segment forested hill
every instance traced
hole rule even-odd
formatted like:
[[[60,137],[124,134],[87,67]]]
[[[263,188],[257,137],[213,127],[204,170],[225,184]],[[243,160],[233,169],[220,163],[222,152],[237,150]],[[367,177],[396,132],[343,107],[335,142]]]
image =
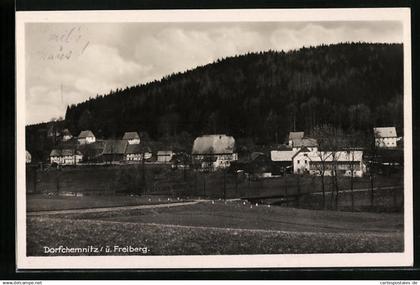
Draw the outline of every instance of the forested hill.
[[[401,129],[402,123],[403,67],[403,44],[344,43],[306,48],[288,52],[273,51],[254,53],[221,59],[216,62],[181,73],[169,75],[158,81],[114,91],[79,104],[68,107],[64,124],[76,135],[83,129],[90,129],[99,137],[118,137],[128,130],[148,133],[152,139],[171,136],[188,135],[194,136],[205,133],[226,133],[239,138],[250,137],[269,143],[278,139],[282,142],[288,131],[295,129],[310,132],[315,126],[328,123],[345,131],[356,130],[371,130],[373,125],[380,126],[394,125]]]

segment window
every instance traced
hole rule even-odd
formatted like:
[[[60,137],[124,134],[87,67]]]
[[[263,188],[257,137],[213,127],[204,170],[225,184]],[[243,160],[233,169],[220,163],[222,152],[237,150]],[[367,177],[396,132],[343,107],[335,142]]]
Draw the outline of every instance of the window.
[[[298,165],[300,162],[300,160],[297,160]]]
[[[307,160],[305,160],[305,164],[307,164]]]

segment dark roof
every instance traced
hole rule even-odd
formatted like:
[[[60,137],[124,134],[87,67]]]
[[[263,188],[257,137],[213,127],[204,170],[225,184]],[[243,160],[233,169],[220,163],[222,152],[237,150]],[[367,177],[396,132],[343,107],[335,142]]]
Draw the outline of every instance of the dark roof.
[[[128,143],[126,140],[106,140],[105,142],[105,146],[103,152],[103,154],[124,154],[126,150]]]
[[[94,149],[95,150],[102,151],[104,149],[105,145],[105,141],[103,140],[96,140],[95,142],[88,144],[77,145],[77,148],[80,150],[85,150],[89,149],[90,150]]]
[[[125,132],[124,136],[123,137],[124,140],[138,139],[140,138],[137,132]]]
[[[292,147],[290,145],[280,144],[275,144],[277,145],[273,145],[269,146],[269,151],[277,150],[278,151],[288,151],[292,150]]]
[[[126,154],[140,154],[142,153],[151,152],[150,148],[147,146],[146,146],[139,144],[128,144],[125,151]]]
[[[194,141],[193,147],[192,154],[233,154],[235,145],[235,140],[232,136],[228,136],[221,134],[222,135],[206,135],[199,137],[197,137]]]
[[[293,147],[314,147],[318,146],[318,143],[316,139],[310,138],[303,138],[301,139],[294,139],[293,142]]]
[[[71,156],[77,154],[77,155],[81,155],[81,152],[74,149],[61,149],[63,150],[57,149],[53,149],[50,154],[50,156]]]
[[[78,137],[79,138],[94,137],[94,134],[89,130],[83,130],[85,131],[81,131]]]
[[[267,156],[263,153],[261,152],[252,152],[250,156],[250,157],[252,161],[257,159],[258,158],[262,157],[264,158]]]

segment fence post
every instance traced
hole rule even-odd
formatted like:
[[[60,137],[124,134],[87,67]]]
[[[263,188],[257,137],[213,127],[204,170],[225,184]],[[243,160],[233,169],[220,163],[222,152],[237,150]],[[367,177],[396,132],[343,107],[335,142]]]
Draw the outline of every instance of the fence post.
[[[142,163],[142,177],[144,189],[144,194],[147,195],[147,184],[146,180],[145,165],[145,157],[143,152]]]
[[[300,191],[301,193],[300,189],[301,191],[300,186],[301,188],[300,183],[300,174],[298,173],[296,177],[297,177],[297,197],[296,201],[297,203],[297,207],[301,206],[300,205]]]
[[[238,193],[238,174],[239,173],[235,172],[235,194],[237,197]]]
[[[205,198],[206,196],[206,175],[204,172],[203,177],[203,194]]]
[[[33,167],[35,168],[31,168],[33,169],[33,181],[34,189],[33,187],[34,191],[32,192],[37,193],[37,168]]]
[[[224,176],[223,183],[223,199],[226,200],[226,172],[224,168],[223,173],[223,178]]]
[[[287,177],[286,175],[284,180],[285,184],[285,192],[286,206],[290,205],[289,204],[288,199],[289,199],[288,196],[288,186],[287,181]]]
[[[198,193],[198,174],[196,169],[195,174],[195,191],[193,192]]]
[[[60,175],[59,171],[61,170],[57,170],[56,175],[56,187],[57,197],[59,194],[60,188],[59,173]]]
[[[397,194],[396,196],[397,192],[396,189],[398,188],[395,188],[390,190],[393,191],[393,205],[396,210],[397,207]]]

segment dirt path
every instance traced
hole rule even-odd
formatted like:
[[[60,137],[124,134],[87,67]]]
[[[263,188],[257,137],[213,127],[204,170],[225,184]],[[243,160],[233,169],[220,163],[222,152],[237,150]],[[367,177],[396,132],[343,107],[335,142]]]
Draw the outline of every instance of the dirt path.
[[[56,214],[73,214],[94,213],[105,212],[125,210],[147,209],[160,208],[165,208],[181,206],[189,205],[193,205],[202,202],[200,199],[195,201],[187,202],[170,203],[162,204],[146,205],[126,206],[116,206],[112,207],[92,208],[78,209],[64,210],[42,211],[37,211],[27,212],[27,216],[55,215]]]

